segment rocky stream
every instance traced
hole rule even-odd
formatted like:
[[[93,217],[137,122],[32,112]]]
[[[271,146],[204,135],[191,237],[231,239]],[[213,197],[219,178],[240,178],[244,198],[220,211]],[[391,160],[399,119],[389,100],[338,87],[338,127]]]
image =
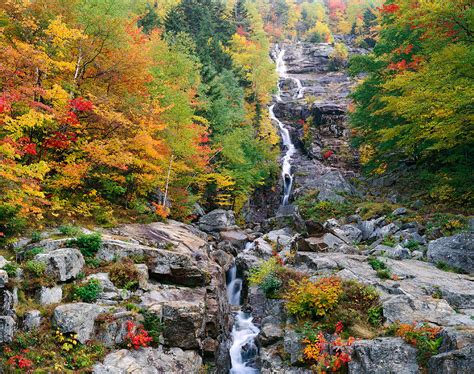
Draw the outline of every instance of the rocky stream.
[[[348,372],[359,374],[413,374],[426,370],[430,373],[473,373],[474,366],[474,233],[470,232],[430,240],[418,224],[404,219],[407,210],[402,206],[392,212],[391,217],[379,216],[363,219],[357,212],[343,219],[330,219],[324,222],[304,221],[293,203],[295,199],[316,190],[320,201],[343,201],[345,197],[364,195],[350,182],[357,177],[357,156],[348,148],[349,134],[346,115],[350,90],[354,83],[344,70],[331,71],[330,58],[333,46],[329,44],[296,43],[276,46],[273,57],[280,77],[279,88],[268,114],[280,131],[282,140],[282,174],[280,190],[267,200],[257,196],[246,209],[247,226],[238,228],[233,212],[218,209],[201,216],[194,225],[175,222],[124,225],[111,229],[101,229],[101,246],[92,257],[103,265],[91,268],[70,235],[54,230],[43,232],[40,240],[34,243],[27,239],[18,240],[14,245],[19,260],[36,248],[34,260],[45,264],[45,273],[54,283],[39,285],[25,295],[22,285],[26,276],[20,268],[15,272],[0,270],[0,344],[10,344],[18,333],[54,329],[66,334],[75,333],[80,343],[99,342],[107,348],[107,355],[93,366],[93,374],[147,373],[263,373],[308,374],[314,372],[304,365],[302,336],[294,328],[295,318],[288,313],[283,299],[266,297],[260,289],[245,282],[250,269],[277,255],[290,267],[314,278],[331,275],[373,286],[379,292],[385,324],[424,322],[442,328],[442,341],[438,353],[430,358],[423,370],[417,360],[417,349],[397,336],[368,337],[354,341]],[[132,349],[126,346],[129,321],[139,325],[151,314],[159,319],[160,345]],[[80,284],[93,280],[100,286],[100,293],[94,301],[70,300],[66,291],[71,284]],[[137,278],[135,287],[119,286],[112,276],[113,263],[125,259]],[[383,280],[367,261],[375,255],[396,275]],[[441,270],[434,265],[440,261],[463,271],[458,273]],[[11,262],[0,256],[0,269],[6,269]],[[415,242],[417,250],[408,249],[407,244]],[[383,241],[388,236],[393,240],[392,246]],[[365,52],[349,47],[350,53]]]

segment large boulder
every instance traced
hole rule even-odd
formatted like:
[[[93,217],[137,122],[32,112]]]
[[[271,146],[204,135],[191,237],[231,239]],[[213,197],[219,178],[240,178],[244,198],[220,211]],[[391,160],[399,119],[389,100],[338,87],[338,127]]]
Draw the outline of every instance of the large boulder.
[[[174,373],[178,374],[199,373],[202,365],[202,359],[196,351],[184,351],[179,348],[164,349],[163,346],[155,349],[151,348],[143,348],[139,350],[121,350],[115,351],[107,355],[102,363],[95,365],[93,369],[93,374],[121,374],[142,373],[151,374]]]
[[[74,248],[61,248],[45,253],[41,253],[35,256],[35,260],[46,264],[46,274],[52,276],[57,280],[63,282],[76,278],[81,271],[85,263],[84,259],[80,251]]]
[[[95,304],[81,303],[72,303],[70,304],[64,304],[55,308],[53,316],[53,323],[62,333],[76,333],[78,341],[84,344],[91,339],[94,331],[94,324],[97,317],[104,311],[103,308]]]
[[[16,325],[15,321],[12,317],[8,316],[0,316],[0,344],[6,343],[10,343],[12,342],[16,327]]]
[[[210,233],[216,233],[223,230],[227,229],[235,225],[235,219],[233,211],[229,210],[217,209],[203,216],[199,220],[199,228],[203,231]]]
[[[448,237],[443,237],[432,241],[428,243],[427,257],[430,262],[437,263],[442,262],[452,267],[460,269],[468,273],[474,273],[474,233],[464,233]]]
[[[474,369],[474,344],[461,349],[447,352],[432,356],[428,362],[428,370],[430,374],[471,374]]]
[[[352,361],[349,362],[349,373],[358,374],[419,374],[419,367],[417,361],[417,350],[413,347],[404,342],[401,338],[396,338],[388,337],[386,338],[379,338],[372,340],[364,340],[356,341],[353,345],[353,350]]]
[[[220,240],[222,241],[226,241],[238,248],[243,249],[248,241],[248,235],[243,231],[239,229],[234,229],[230,230],[222,231],[220,233]]]

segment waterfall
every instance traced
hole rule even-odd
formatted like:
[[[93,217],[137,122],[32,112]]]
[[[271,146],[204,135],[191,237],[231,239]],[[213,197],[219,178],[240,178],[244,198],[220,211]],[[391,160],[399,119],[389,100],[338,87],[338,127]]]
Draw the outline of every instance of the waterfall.
[[[240,310],[234,315],[234,323],[232,331],[232,344],[229,352],[231,359],[231,365],[230,374],[254,374],[259,373],[259,370],[250,366],[255,359],[258,353],[258,349],[254,341],[260,331],[252,322],[253,316]],[[227,292],[229,304],[237,306],[242,305],[241,301],[242,279],[237,277],[237,269],[234,264],[227,274]]]
[[[276,116],[274,112],[275,103],[269,107],[269,112],[270,118],[278,124],[280,131],[283,144],[285,148],[285,153],[282,159],[282,178],[284,187],[282,204],[283,206],[288,205],[293,185],[293,175],[291,172],[291,159],[296,150],[290,136],[289,131],[281,121]],[[298,87],[297,98],[303,97],[303,89],[300,79],[289,77],[286,73],[286,66],[284,60],[285,49],[281,49],[278,53],[276,60],[276,69],[280,78],[290,78],[296,82]],[[278,92],[275,97],[278,102],[282,102],[281,91],[280,85],[278,83]],[[278,45],[277,50],[278,52]]]

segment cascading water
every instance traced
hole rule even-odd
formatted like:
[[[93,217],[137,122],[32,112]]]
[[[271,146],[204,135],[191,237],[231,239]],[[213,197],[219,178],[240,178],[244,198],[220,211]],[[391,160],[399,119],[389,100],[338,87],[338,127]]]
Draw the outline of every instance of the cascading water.
[[[286,151],[282,159],[282,178],[284,187],[282,205],[284,206],[288,205],[293,185],[293,175],[291,172],[291,159],[296,150],[291,138],[288,130],[285,126],[276,116],[274,112],[275,103],[269,107],[269,112],[270,118],[278,124],[280,131],[282,140]],[[286,79],[289,78],[296,82],[298,89],[296,95],[298,99],[303,97],[303,89],[301,81],[296,78],[288,76],[286,72],[286,66],[284,60],[285,49],[279,50],[277,46],[276,69],[280,78]],[[281,91],[280,85],[278,83],[278,92],[275,97],[278,102],[282,102]]]
[[[250,366],[255,359],[258,353],[258,349],[254,341],[260,331],[252,322],[252,317],[250,313],[246,313],[240,310],[234,316],[234,323],[232,331],[232,344],[229,352],[231,359],[231,365],[230,374],[254,374],[259,373],[259,370]],[[237,277],[237,269],[234,264],[227,274],[227,292],[229,304],[236,306],[241,306],[241,301],[242,279]]]

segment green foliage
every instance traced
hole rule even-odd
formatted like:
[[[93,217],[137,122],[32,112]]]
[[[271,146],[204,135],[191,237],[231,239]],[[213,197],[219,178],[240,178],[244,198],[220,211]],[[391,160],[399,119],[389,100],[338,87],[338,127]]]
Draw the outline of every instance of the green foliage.
[[[29,273],[35,277],[40,277],[45,273],[46,269],[46,264],[43,262],[41,262],[33,260],[28,260],[24,266],[24,270]]]
[[[356,109],[351,114],[351,122],[357,133],[356,141],[363,149],[361,160],[366,172],[375,176],[410,169],[405,178],[398,178],[399,184],[404,183],[408,186],[417,186],[416,192],[424,191],[424,197],[444,206],[457,206],[468,211],[472,209],[474,196],[472,188],[473,180],[474,158],[472,154],[473,130],[466,130],[466,119],[472,117],[473,77],[470,73],[473,69],[474,51],[470,46],[472,42],[473,24],[464,15],[465,9],[471,9],[466,1],[444,1],[426,2],[417,7],[412,7],[410,0],[402,0],[396,2],[396,8],[383,14],[379,39],[371,55],[355,57],[351,62],[351,73],[367,72],[367,76],[353,94]]]
[[[88,303],[96,301],[102,291],[102,288],[99,281],[96,279],[91,279],[84,284],[74,287],[73,296],[74,298]]]
[[[391,271],[384,261],[382,261],[375,257],[369,257],[368,261],[371,266],[376,272],[376,274],[379,278],[384,279],[391,279],[392,276]]]
[[[81,229],[78,227],[71,225],[63,225],[58,228],[58,229],[61,234],[65,236],[76,236],[80,234],[81,233]]]
[[[39,247],[34,247],[32,248],[27,250],[24,254],[24,258],[28,260],[29,260],[33,259],[36,255],[41,253],[43,252],[43,248]]]
[[[81,234],[76,238],[68,241],[68,245],[77,246],[81,252],[85,257],[91,257],[95,255],[101,247],[102,243],[102,236],[98,233],[91,234]]]
[[[250,269],[250,273],[248,279],[249,284],[253,286],[260,286],[264,281],[267,277],[273,275],[280,266],[276,257],[271,257],[270,259],[264,262],[257,267]]]
[[[160,319],[158,315],[151,311],[147,310],[142,310],[141,313],[144,317],[143,324],[143,328],[147,331],[149,336],[153,338],[152,346],[158,346],[160,343],[160,336],[164,328],[164,326]]]
[[[370,324],[375,327],[377,327],[381,325],[383,318],[383,309],[380,305],[375,307],[369,308],[367,312],[367,319]]]
[[[350,202],[319,201],[317,196],[319,192],[314,192],[303,196],[296,201],[296,203],[299,208],[303,218],[321,222],[323,222],[330,218],[337,218],[349,215],[353,213],[355,206]]]
[[[404,247],[409,249],[409,250],[413,251],[419,248],[420,244],[418,241],[411,239],[405,244],[404,243]]]
[[[385,269],[380,269],[376,271],[376,275],[381,279],[391,279],[392,275],[390,271],[391,270]]]
[[[260,287],[266,296],[266,297],[270,298],[275,296],[275,295],[280,289],[283,283],[282,282],[277,276],[276,274],[272,273],[266,276],[263,280],[259,287]]]
[[[31,236],[31,242],[36,243],[34,242],[39,242],[41,239],[41,233],[37,231],[34,231]]]
[[[14,236],[20,232],[25,228],[26,224],[26,220],[19,215],[20,207],[16,207],[8,204],[0,204],[0,244],[2,244],[8,239]]]
[[[16,263],[12,262],[6,264],[3,268],[7,273],[9,277],[15,277],[18,269],[19,267]]]
[[[436,230],[440,231],[441,235],[446,236],[450,236],[461,232],[466,230],[468,225],[468,221],[466,217],[462,215],[457,215],[445,213],[439,213],[437,212],[430,217],[426,223],[426,227],[428,234],[432,234]]]
[[[436,264],[436,267],[441,270],[448,272],[459,273],[464,273],[464,271],[462,269],[448,265],[448,264],[442,261],[438,261]]]

